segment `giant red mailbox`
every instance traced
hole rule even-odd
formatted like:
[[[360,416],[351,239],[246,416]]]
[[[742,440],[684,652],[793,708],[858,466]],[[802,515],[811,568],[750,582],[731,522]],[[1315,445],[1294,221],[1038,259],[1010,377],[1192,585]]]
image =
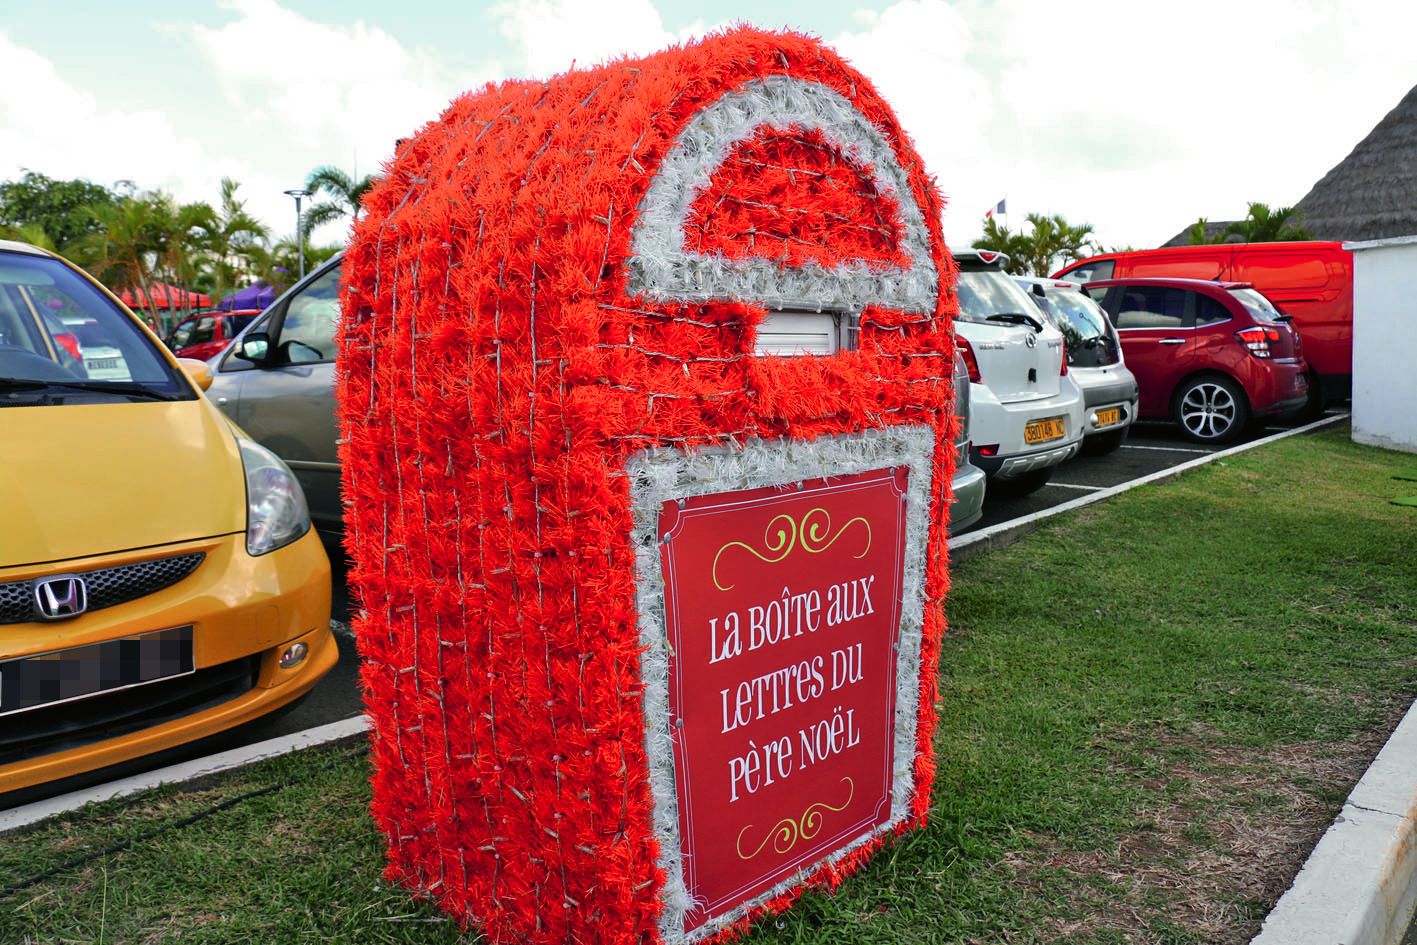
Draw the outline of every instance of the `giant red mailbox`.
[[[363,606],[356,622],[373,741],[375,818],[389,842],[389,875],[498,941],[679,943],[731,937],[813,884],[834,885],[892,835],[921,824],[929,807],[938,651],[946,585],[945,532],[952,467],[952,265],[942,246],[939,199],[894,115],[867,80],[814,39],[742,29],[648,57],[469,93],[404,144],[369,199],[347,255],[339,389],[352,576]]]

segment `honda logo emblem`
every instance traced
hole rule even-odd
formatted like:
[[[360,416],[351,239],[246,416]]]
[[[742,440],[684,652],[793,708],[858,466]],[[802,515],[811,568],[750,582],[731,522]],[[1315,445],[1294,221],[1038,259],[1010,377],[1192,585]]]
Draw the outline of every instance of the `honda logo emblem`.
[[[75,617],[85,612],[87,608],[87,598],[86,587],[83,579],[75,575],[61,575],[35,580],[33,584],[33,597],[35,609],[38,616],[46,620],[57,620]]]

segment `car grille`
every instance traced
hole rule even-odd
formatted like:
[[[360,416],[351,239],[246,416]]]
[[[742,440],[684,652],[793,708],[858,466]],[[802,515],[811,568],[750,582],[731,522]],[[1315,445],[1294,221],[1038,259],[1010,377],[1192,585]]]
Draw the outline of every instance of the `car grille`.
[[[253,689],[256,683],[261,660],[258,654],[187,674],[54,706],[36,708],[10,717],[0,729],[0,765],[78,747],[144,729],[230,701]]]
[[[89,612],[131,601],[174,585],[194,572],[206,555],[202,552],[187,554],[77,573],[86,584]],[[27,622],[35,619],[30,580],[0,584],[0,625]]]

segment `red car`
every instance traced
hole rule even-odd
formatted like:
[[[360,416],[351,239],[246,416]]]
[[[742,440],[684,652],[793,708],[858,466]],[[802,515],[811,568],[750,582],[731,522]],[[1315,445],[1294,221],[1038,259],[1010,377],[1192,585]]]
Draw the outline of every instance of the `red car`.
[[[1309,393],[1308,367],[1303,356],[1300,337],[1288,318],[1249,284],[1178,278],[1136,278],[1090,282],[1084,289],[1105,308],[1119,334],[1127,367],[1135,374],[1140,389],[1139,416],[1173,419],[1189,438],[1206,443],[1226,442],[1239,436],[1252,420],[1303,409]]]
[[[1304,336],[1310,376],[1310,410],[1317,415],[1324,404],[1349,399],[1351,389],[1353,330],[1353,255],[1337,242],[1304,241],[1272,243],[1208,244],[1106,254],[1071,263],[1054,276],[1081,282],[1129,279],[1141,277],[1191,278],[1247,282],[1293,319],[1293,324]]]
[[[262,310],[236,310],[231,312],[204,312],[189,316],[176,326],[166,340],[166,345],[178,357],[191,358],[205,361],[224,350],[234,337],[260,314]]]

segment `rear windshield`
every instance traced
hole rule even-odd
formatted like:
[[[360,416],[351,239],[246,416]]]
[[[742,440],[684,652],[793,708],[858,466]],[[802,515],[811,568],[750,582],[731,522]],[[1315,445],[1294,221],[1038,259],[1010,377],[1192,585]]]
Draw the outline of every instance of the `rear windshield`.
[[[0,251],[0,406],[44,406],[115,401],[193,399],[191,387],[181,380],[132,318],[86,279],[56,259]]]
[[[1267,298],[1252,288],[1228,289],[1227,292],[1242,303],[1251,316],[1257,320],[1271,322],[1279,320],[1280,313]]]
[[[1108,319],[1098,305],[1088,296],[1078,289],[1056,287],[1045,290],[1045,295],[1038,298],[1065,336],[1070,347],[1108,335]]]
[[[1011,277],[999,270],[959,271],[956,287],[959,303],[959,319],[972,322],[987,322],[993,315],[1024,315],[1037,320],[1039,316],[1039,309]]]

